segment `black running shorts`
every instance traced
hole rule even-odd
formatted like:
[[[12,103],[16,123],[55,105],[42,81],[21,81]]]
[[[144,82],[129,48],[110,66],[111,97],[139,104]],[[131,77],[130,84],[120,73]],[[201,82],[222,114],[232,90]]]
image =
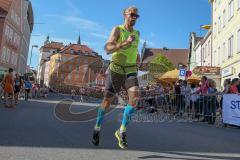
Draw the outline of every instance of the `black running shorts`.
[[[136,86],[140,86],[139,85],[137,77],[137,73],[132,73],[125,75],[119,74],[115,72],[114,72],[109,69],[109,71],[106,78],[105,85],[105,97],[109,98],[113,97],[113,96],[121,91],[121,87],[122,88],[126,90],[127,90],[132,87]]]

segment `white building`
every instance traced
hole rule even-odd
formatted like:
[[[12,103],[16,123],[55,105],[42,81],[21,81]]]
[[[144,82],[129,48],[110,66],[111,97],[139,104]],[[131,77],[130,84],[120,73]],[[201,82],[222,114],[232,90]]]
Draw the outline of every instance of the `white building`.
[[[44,44],[45,45],[40,48],[39,64],[38,69],[37,82],[42,85],[44,84],[46,63],[47,62],[50,60],[50,56],[56,53],[62,48],[64,47],[63,43],[55,42],[49,42],[49,36],[48,36]]]
[[[213,60],[212,62],[214,66],[218,66],[221,67],[222,85],[225,79],[232,79],[236,77],[237,77],[240,72],[240,0],[212,0],[213,14],[212,12],[213,24],[213,46],[212,44],[213,50]]]

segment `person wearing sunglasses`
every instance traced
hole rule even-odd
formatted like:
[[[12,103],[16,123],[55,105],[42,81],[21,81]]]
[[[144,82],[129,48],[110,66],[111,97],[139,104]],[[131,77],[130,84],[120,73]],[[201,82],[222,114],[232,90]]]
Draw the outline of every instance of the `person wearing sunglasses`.
[[[122,123],[119,129],[115,133],[115,137],[117,138],[119,147],[122,149],[127,149],[126,131],[126,127],[129,121],[137,106],[137,99],[139,95],[139,88],[137,76],[137,64],[139,63],[140,57],[138,53],[138,49],[140,33],[133,28],[136,22],[139,17],[138,13],[138,9],[135,7],[129,7],[123,11],[124,20],[124,24],[114,27],[107,42],[105,46],[105,51],[110,54],[112,54],[112,59],[109,67],[105,85],[105,92],[103,101],[98,109],[98,115],[95,127],[94,128],[93,139],[92,141],[95,146],[99,145],[100,130],[104,115],[117,94],[121,91],[122,88],[126,90],[128,94],[128,101],[124,108]]]

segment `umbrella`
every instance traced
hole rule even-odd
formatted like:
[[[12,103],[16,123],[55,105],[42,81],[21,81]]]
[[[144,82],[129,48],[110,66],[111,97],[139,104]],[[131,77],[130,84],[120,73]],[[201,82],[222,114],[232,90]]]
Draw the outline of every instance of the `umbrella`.
[[[201,77],[198,76],[194,74],[193,74],[186,80],[191,83],[198,82],[202,81],[201,80]]]
[[[175,70],[169,71],[161,75],[159,75],[155,78],[159,81],[162,82],[168,82],[170,85],[172,82],[176,82],[179,78],[179,70],[177,69],[173,69]],[[195,74],[192,74],[188,79],[187,77],[187,81],[191,83],[195,82],[199,82],[201,79],[200,77]]]
[[[159,81],[163,81],[171,83],[172,82],[174,82],[179,79],[179,70],[177,69],[173,69],[175,70],[169,71],[161,75],[157,76],[157,78]]]

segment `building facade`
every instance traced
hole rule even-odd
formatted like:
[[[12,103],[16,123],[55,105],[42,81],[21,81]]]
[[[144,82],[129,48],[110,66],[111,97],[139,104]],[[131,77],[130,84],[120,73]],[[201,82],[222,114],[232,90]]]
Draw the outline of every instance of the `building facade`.
[[[62,49],[59,53],[54,54],[50,57],[49,66],[49,71],[44,71],[49,73],[49,86],[52,88],[63,88],[67,86],[79,87],[82,86],[103,86],[105,83],[105,75],[106,67],[104,67],[104,61],[101,56],[85,45],[77,44],[71,44]]]
[[[30,39],[33,28],[34,21],[33,16],[33,12],[31,2],[28,0],[0,0],[0,70],[1,74],[9,68],[13,68],[15,72],[20,72],[18,73],[24,74],[26,70]]]
[[[189,70],[192,70],[199,65],[199,56],[201,56],[201,39],[202,41],[203,37],[197,37],[196,33],[195,32],[191,32],[190,34],[189,43],[189,55],[188,59],[189,63],[188,61]],[[199,51],[200,48],[200,53]]]
[[[199,59],[198,61],[200,60],[201,64],[201,66],[207,66],[211,67],[212,65],[212,31],[210,28],[207,33],[201,41],[201,59]]]
[[[44,44],[40,49],[39,62],[37,78],[37,82],[43,86],[46,73],[45,75],[45,70],[49,70],[48,69],[48,68],[46,69],[46,64],[47,66],[46,61],[47,63],[50,59],[51,55],[58,53],[63,47],[64,49],[64,47],[63,43],[57,42],[52,42],[54,41],[50,42],[49,40],[49,36],[48,36],[45,42],[44,43]]]
[[[212,6],[213,10],[212,17],[212,27],[213,45],[212,43],[213,51],[213,57],[212,62],[213,66],[221,67],[221,71],[222,85],[225,79],[231,79],[237,77],[240,72],[240,0],[212,0]]]

